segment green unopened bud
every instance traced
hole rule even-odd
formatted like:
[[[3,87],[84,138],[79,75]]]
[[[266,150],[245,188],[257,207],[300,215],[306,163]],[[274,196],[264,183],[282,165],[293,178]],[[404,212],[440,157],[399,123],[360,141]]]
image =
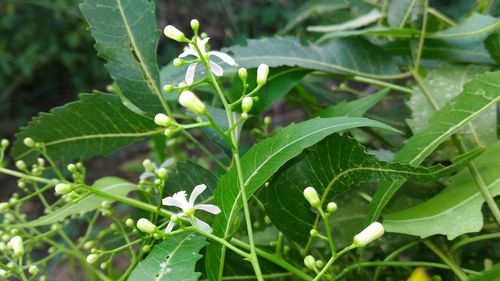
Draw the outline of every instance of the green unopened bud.
[[[89,254],[86,258],[87,263],[92,264],[94,264],[99,258],[100,257],[96,254]]]
[[[321,204],[321,203],[316,190],[312,187],[307,187],[304,191],[303,193],[305,198],[310,204],[311,206],[315,208],[319,208]]]
[[[243,112],[240,117],[242,118],[240,119],[247,120],[249,117],[248,113],[244,112]]]
[[[156,226],[153,223],[148,220],[144,218],[140,218],[137,223],[137,227],[140,231],[151,234],[152,232],[153,234],[156,230]]]
[[[238,71],[238,75],[241,80],[243,83],[244,84],[245,84],[248,76],[248,73],[246,68],[239,68]]]
[[[324,264],[322,260],[317,260],[316,262],[316,266],[318,269],[322,269],[324,266]]]
[[[151,245],[146,245],[142,247],[142,251],[147,253],[148,252],[151,250]]]
[[[95,247],[96,243],[95,241],[91,240],[92,241],[88,241],[83,244],[83,249],[87,250],[92,248]]]
[[[174,90],[174,86],[169,84],[163,86],[163,90],[168,93],[172,92]]]
[[[247,96],[242,99],[242,105],[241,103],[242,111],[245,112],[250,112],[253,106],[253,100],[252,98]]]
[[[19,257],[23,256],[25,252],[24,250],[23,241],[21,237],[19,236],[15,236],[11,238],[9,244],[13,251],[15,255]]]
[[[168,173],[166,169],[165,168],[161,168],[157,170],[157,177],[162,180],[165,180],[167,177]]]
[[[0,143],[2,148],[4,149],[8,147],[9,145],[9,141],[6,139],[2,139]]]
[[[70,193],[72,190],[72,188],[70,184],[64,183],[60,183],[55,186],[55,192],[58,194],[62,195]]]
[[[171,25],[169,25],[165,27],[164,32],[165,36],[169,38],[178,42],[185,42],[190,41],[185,37],[184,33],[179,30],[175,27]]]
[[[129,218],[125,221],[125,223],[128,227],[133,228],[135,223],[133,219]]]
[[[263,86],[267,82],[267,78],[269,73],[269,68],[266,64],[262,64],[258,66],[257,71],[257,79],[256,81],[259,86]]]
[[[35,142],[32,138],[28,137],[27,137],[25,138],[24,138],[23,142],[27,147],[31,148],[35,147]]]
[[[272,120],[270,116],[266,116],[264,119],[264,125],[267,127],[271,124]]]
[[[166,127],[170,126],[172,122],[171,118],[164,114],[160,113],[155,115],[154,120],[155,124],[159,126]]]
[[[33,265],[29,267],[28,272],[32,275],[36,275],[39,271],[38,267],[34,265]]]
[[[165,136],[170,138],[171,137],[175,135],[178,131],[178,129],[174,129],[168,128],[164,131],[164,134]]]
[[[316,262],[314,257],[310,255],[309,255],[304,258],[304,264],[308,269],[312,270],[316,270]]]
[[[101,208],[108,210],[111,209],[111,203],[109,201],[105,200],[106,201],[102,201],[101,204]]]
[[[202,32],[200,35],[200,38],[203,39],[208,38],[208,34],[206,32]]]
[[[109,265],[109,262],[103,262],[100,264],[100,268],[103,270],[107,269]]]
[[[77,172],[77,168],[75,164],[68,164],[67,169],[68,171],[72,173],[76,173]]]
[[[15,166],[20,170],[25,170],[27,166],[26,167],[26,163],[22,160],[18,160],[17,162],[16,160]]]
[[[181,59],[177,58],[176,57],[173,61],[173,65],[177,67],[183,66],[185,63],[185,61]]]
[[[190,25],[194,32],[197,33],[199,29],[200,24],[198,20],[196,19],[192,19],[190,23]]]
[[[192,111],[197,114],[205,114],[206,112],[206,108],[204,104],[193,92],[189,91],[183,91],[180,96],[179,99],[179,103],[184,107]]]
[[[153,172],[154,171],[154,167],[151,160],[149,159],[145,159],[142,163],[143,166],[145,170],[149,172]]]
[[[187,87],[187,84],[183,82],[181,82],[178,84],[178,88],[182,89]]]
[[[333,202],[329,202],[327,205],[327,212],[331,214],[337,211],[337,205],[336,203],[332,201]]]
[[[0,205],[0,212],[4,212],[8,210],[10,208],[10,204],[7,202],[1,202]]]
[[[37,163],[40,167],[44,167],[45,163],[45,159],[44,159],[40,157],[37,158]]]
[[[315,229],[311,229],[310,231],[310,235],[311,237],[315,237],[319,235],[319,232]]]
[[[355,236],[354,236],[353,240],[353,244],[357,247],[363,247],[366,245],[379,238],[383,235],[385,231],[383,225],[378,222],[374,222],[371,224],[362,231]]]

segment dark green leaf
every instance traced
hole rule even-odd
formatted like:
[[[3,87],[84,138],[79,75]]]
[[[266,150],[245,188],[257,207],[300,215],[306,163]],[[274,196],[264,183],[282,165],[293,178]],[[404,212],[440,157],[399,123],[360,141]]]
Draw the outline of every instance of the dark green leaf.
[[[317,213],[313,212],[310,205],[303,196],[304,189],[309,186],[315,187],[321,197],[324,206],[335,197],[349,190],[356,185],[367,182],[377,182],[384,179],[391,180],[405,178],[416,181],[427,181],[434,180],[454,171],[473,157],[477,155],[477,151],[462,158],[452,166],[444,167],[439,165],[428,168],[408,165],[394,164],[378,160],[374,155],[367,154],[364,148],[355,140],[345,135],[332,135],[306,151],[295,160],[290,162],[279,172],[273,178],[269,186],[264,190],[265,194],[263,201],[269,216],[277,228],[290,239],[304,246],[310,237],[309,233],[318,219]]]
[[[35,227],[49,225],[61,221],[69,216],[82,214],[96,209],[100,207],[102,202],[105,201],[114,202],[111,200],[92,193],[90,193],[73,205],[71,202],[58,209],[54,210],[50,213],[27,223],[18,225],[22,227]],[[95,189],[117,196],[125,196],[130,192],[138,189],[137,185],[131,183],[122,179],[114,177],[106,177],[96,181],[92,186]]]
[[[337,117],[324,119],[318,118],[297,124],[293,124],[281,130],[270,138],[263,141],[252,147],[241,159],[244,185],[248,199],[260,187],[285,163],[299,154],[305,149],[331,134],[349,129],[366,126],[390,129],[392,128],[379,122],[362,118]],[[232,234],[232,222],[237,216],[242,207],[237,177],[237,169],[233,166],[220,180],[215,192],[215,203],[220,207],[222,212],[216,216],[213,226],[215,236],[227,238]],[[222,275],[222,269],[224,262],[226,249],[219,244],[211,243],[207,251],[206,262],[207,274],[209,279],[216,280]]]
[[[319,116],[323,118],[332,117],[348,116],[349,117],[361,117],[371,108],[381,100],[382,100],[389,91],[388,89],[383,89],[383,90],[365,97],[348,102],[344,101],[338,104],[333,105],[328,107],[320,112]]]
[[[177,162],[175,168],[169,172],[169,174],[166,185],[166,189],[164,194],[172,194],[176,192],[184,190],[190,192],[197,185],[204,184],[207,186],[207,190],[202,193],[199,198],[202,200],[206,200],[213,195],[213,191],[217,184],[217,177],[210,171],[204,168],[197,164],[190,162]]]
[[[490,35],[489,35],[485,41],[486,47],[490,55],[495,61],[499,66],[500,64],[500,33],[497,32]]]
[[[92,35],[96,41],[95,47],[98,51],[100,56],[107,61],[106,68],[126,98],[140,109],[155,114],[161,110],[160,102],[162,98],[160,88],[160,82],[156,58],[156,51],[160,32],[157,28],[154,7],[154,1],[140,0],[87,0],[79,7],[90,26]]]
[[[479,75],[464,85],[464,89],[459,95],[452,99],[430,118],[426,130],[413,136],[406,142],[404,147],[396,154],[395,161],[406,164],[417,165],[421,163],[443,142],[475,118],[479,116],[500,100],[500,72],[492,72]],[[372,201],[370,211],[370,220],[376,220],[388,202],[405,181],[403,180],[399,180],[392,182],[386,182],[382,183]]]
[[[17,159],[33,160],[36,155],[35,151],[23,145],[23,138],[30,137],[37,142],[44,143],[47,153],[56,160],[61,160],[64,164],[76,159],[84,161],[94,156],[108,154],[119,148],[140,140],[147,136],[161,133],[161,129],[156,126],[153,121],[131,111],[121,103],[120,99],[116,96],[105,94],[82,94],[79,101],[73,102],[61,107],[55,108],[49,113],[43,113],[36,117],[16,135],[17,139],[12,150],[13,156]]]
[[[396,232],[425,237],[437,234],[447,235],[448,239],[453,239],[458,236],[470,232],[477,232],[481,230],[483,226],[483,217],[481,210],[484,200],[475,180],[470,174],[468,170],[464,170],[452,177],[451,182],[444,190],[434,197],[427,201],[414,207],[390,214],[384,216],[384,225],[389,232]],[[497,141],[495,144],[487,148],[483,154],[473,161],[480,173],[482,179],[493,197],[500,194],[500,141]]]
[[[165,241],[155,246],[148,256],[135,267],[128,279],[130,281],[168,281],[172,280],[195,281],[199,279],[201,273],[195,272],[195,266],[197,261],[202,257],[198,252],[207,244],[205,237],[195,232],[183,232],[168,237]]]

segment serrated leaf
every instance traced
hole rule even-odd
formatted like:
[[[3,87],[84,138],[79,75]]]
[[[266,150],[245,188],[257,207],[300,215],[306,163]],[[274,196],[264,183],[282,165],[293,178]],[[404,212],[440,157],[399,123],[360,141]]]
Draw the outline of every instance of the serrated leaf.
[[[43,113],[36,117],[16,135],[16,140],[11,154],[17,159],[32,160],[36,157],[36,152],[23,144],[24,138],[30,137],[36,141],[44,143],[47,153],[56,160],[66,163],[77,159],[83,161],[97,155],[109,154],[115,150],[151,135],[161,133],[161,129],[156,126],[153,121],[131,111],[121,103],[120,99],[116,96],[105,94],[82,94],[79,101],[69,103],[64,106],[52,109],[50,113]]]
[[[156,57],[157,46],[160,33],[157,28],[154,7],[154,1],[140,0],[86,0],[79,8],[90,26],[92,35],[96,42],[95,46],[100,56],[107,61],[106,67],[110,75],[116,83],[125,97],[136,106],[144,111],[155,114],[161,110],[160,102],[162,98],[159,75]]]
[[[339,118],[312,119],[298,124],[293,124],[281,130],[271,137],[252,147],[241,159],[244,185],[248,198],[260,187],[283,165],[288,161],[299,154],[305,149],[331,134],[337,132],[354,128],[367,126],[395,130],[377,121],[361,118],[337,117]],[[232,235],[232,223],[242,209],[241,195],[239,191],[236,168],[233,166],[220,180],[215,192],[215,204],[221,208],[221,213],[216,216],[213,226],[214,235],[226,238]],[[219,244],[211,243],[207,249],[206,264],[208,278],[212,280],[218,280],[222,273],[226,249]]]
[[[196,262],[202,257],[199,252],[207,243],[205,237],[195,232],[182,232],[170,236],[165,240],[154,247],[147,257],[136,266],[127,280],[132,281],[163,281],[172,280],[195,281],[199,279],[201,273],[195,271]]]
[[[333,105],[328,107],[321,111],[318,115],[323,118],[332,117],[346,116],[351,117],[361,117],[371,108],[381,100],[382,100],[389,91],[388,89],[384,89],[365,97],[348,102],[344,101],[338,104]]]
[[[246,46],[234,46],[221,50],[231,54],[240,67],[255,68],[264,63],[272,67],[300,67],[306,69],[323,71],[329,73],[344,75],[359,75],[377,78],[388,78],[397,76],[400,72],[394,60],[381,48],[361,38],[342,38],[326,45],[303,45],[295,38],[288,37],[284,38],[277,37],[264,39],[249,39]],[[175,68],[170,65],[161,70],[161,78],[163,83],[174,84],[183,81],[186,68]],[[196,76],[198,80],[205,75],[205,70],[199,67]],[[222,65],[227,72],[232,68]]]
[[[464,85],[464,89],[459,95],[452,99],[430,118],[426,130],[413,136],[406,142],[404,146],[395,156],[395,161],[401,163],[416,165],[420,164],[428,156],[444,141],[463,127],[472,120],[480,115],[494,105],[500,100],[500,72],[491,72],[479,75]],[[370,210],[370,220],[372,221],[377,219],[381,213],[382,209],[386,206],[390,199],[403,184],[405,180],[399,180],[392,182],[385,182],[381,184],[373,199]]]
[[[379,10],[373,8],[370,12],[340,24],[328,25],[315,26],[311,26],[307,27],[307,31],[312,32],[335,32],[354,29],[369,25],[375,22],[380,19],[382,15]]]
[[[481,210],[484,201],[476,182],[468,170],[464,170],[452,177],[451,182],[444,190],[434,197],[417,206],[393,213],[384,216],[384,226],[388,232],[396,232],[425,237],[437,234],[447,235],[448,239],[451,240],[460,235],[471,232],[477,232],[481,230],[483,226],[483,217]],[[481,172],[481,177],[492,196],[500,195],[500,141],[497,141],[495,144],[485,150],[483,154],[473,161],[477,168]]]
[[[74,204],[69,203],[58,209],[54,210],[50,213],[28,222],[24,224],[19,224],[20,227],[38,227],[53,224],[73,215],[83,214],[87,212],[92,211],[100,207],[103,201],[108,201],[111,203],[114,201],[107,198],[102,197],[93,193],[90,193]],[[138,186],[122,179],[114,177],[106,177],[98,180],[92,185],[93,188],[116,196],[125,196],[132,191],[138,190]]]
[[[456,170],[473,157],[477,155],[477,151],[463,157],[453,165],[446,167],[439,165],[431,167],[418,167],[380,161],[373,155],[367,154],[364,148],[355,140],[345,135],[332,135],[309,149],[287,165],[274,176],[269,186],[264,190],[265,194],[262,199],[268,214],[276,227],[288,238],[302,245],[306,244],[310,236],[309,231],[314,228],[315,221],[319,219],[317,213],[313,212],[310,205],[303,196],[304,189],[309,186],[313,186],[321,197],[324,206],[335,197],[346,192],[360,183],[373,182],[378,182],[384,179],[389,180],[404,178],[416,181],[431,181],[442,177]]]

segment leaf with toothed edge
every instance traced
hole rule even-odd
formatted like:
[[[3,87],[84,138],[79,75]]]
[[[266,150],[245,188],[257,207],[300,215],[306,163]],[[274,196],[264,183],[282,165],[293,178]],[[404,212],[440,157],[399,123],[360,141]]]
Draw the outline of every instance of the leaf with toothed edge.
[[[186,231],[169,236],[164,241],[156,245],[144,260],[141,261],[134,269],[128,279],[130,281],[168,281],[172,280],[195,281],[199,279],[201,273],[195,271],[196,262],[202,257],[199,252],[207,243],[205,237],[195,232]]]
[[[159,74],[156,56],[157,46],[160,33],[156,25],[156,19],[154,7],[154,1],[142,0],[86,0],[80,6],[81,11],[90,26],[92,35],[96,42],[95,47],[98,51],[99,56],[107,61],[106,67],[110,75],[116,83],[125,97],[136,106],[146,112],[154,114],[162,111],[161,101],[162,97]]]
[[[257,144],[247,151],[241,160],[244,187],[248,199],[285,163],[299,154],[305,149],[317,143],[329,135],[338,132],[360,127],[376,127],[391,130],[396,130],[380,122],[364,118],[339,117],[335,118],[317,118],[291,125],[280,130],[271,137]],[[215,217],[213,227],[214,235],[225,238],[230,238],[232,231],[232,223],[239,213],[242,207],[241,196],[238,185],[237,169],[234,165],[225,175],[220,178],[214,197],[216,205],[221,208],[221,213]],[[210,243],[207,249],[206,260],[207,277],[211,280],[219,280],[222,275],[226,248],[217,243]]]

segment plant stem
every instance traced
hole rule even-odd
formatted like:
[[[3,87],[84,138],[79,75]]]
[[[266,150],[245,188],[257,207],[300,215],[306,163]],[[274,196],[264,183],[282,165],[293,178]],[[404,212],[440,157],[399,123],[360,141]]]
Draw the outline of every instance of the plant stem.
[[[331,232],[329,224],[329,218],[322,209],[321,205],[319,208],[317,208],[323,220],[325,225],[325,229],[327,240],[329,244],[330,249],[333,257],[336,255],[336,252],[334,244],[332,232]]]
[[[34,176],[12,170],[5,168],[0,167],[0,173],[6,174],[9,175],[20,178],[31,180],[47,184],[55,185],[53,181],[45,178]]]
[[[313,280],[314,281],[318,281],[328,270],[334,263],[336,260],[344,254],[353,249],[357,247],[352,244],[350,246],[346,247],[339,252],[339,253],[332,255],[332,256],[325,266],[322,269]]]
[[[460,267],[457,265],[450,259],[436,246],[430,241],[425,239],[424,243],[427,247],[433,251],[444,263],[448,265],[448,266],[455,274],[459,279],[463,281],[467,279],[467,275],[462,271]]]
[[[243,251],[233,245],[224,239],[221,238],[203,230],[201,228],[194,226],[193,229],[194,230],[207,237],[227,247],[232,250],[246,259],[250,258],[250,254]]]
[[[419,73],[418,72],[420,65],[421,56],[423,51],[424,44],[427,25],[428,5],[429,0],[424,0],[424,1],[423,22],[420,36],[419,41],[416,57],[414,66],[415,72]]]
[[[363,82],[387,88],[401,92],[407,94],[412,94],[413,90],[409,88],[394,84],[379,80],[365,77],[361,76],[355,76],[352,78],[354,81]]]
[[[451,247],[450,251],[455,251],[460,248],[466,245],[471,243],[480,241],[484,240],[493,239],[499,239],[500,237],[500,233],[492,233],[488,234],[480,235],[476,236],[467,238],[460,241],[456,243]]]

